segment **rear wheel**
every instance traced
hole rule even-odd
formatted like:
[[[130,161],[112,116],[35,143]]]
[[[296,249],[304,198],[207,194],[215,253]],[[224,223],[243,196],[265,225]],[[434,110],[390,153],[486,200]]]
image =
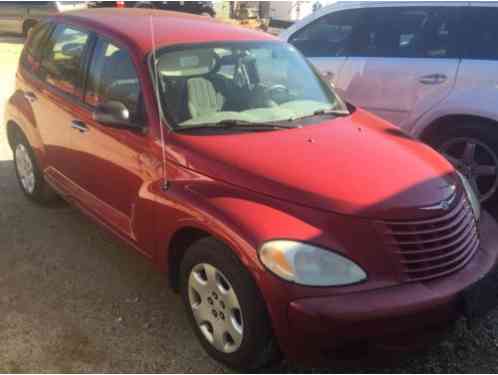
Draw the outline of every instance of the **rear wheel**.
[[[215,359],[233,368],[251,370],[263,367],[276,360],[278,356],[266,307],[252,278],[247,270],[227,247],[212,238],[204,238],[193,244],[187,251],[182,261],[180,273],[181,281],[181,294],[193,328],[206,351]]]
[[[439,134],[430,143],[444,155],[463,175],[467,177],[479,197],[480,201],[490,208],[498,199],[498,137],[496,126],[485,123],[468,124],[458,125],[454,128],[446,130],[443,134]]]
[[[36,160],[34,153],[31,147],[23,134],[19,131],[15,134],[15,138],[13,143],[14,161],[17,179],[20,187],[24,194],[31,200],[37,203],[48,204],[58,200],[56,194],[47,183],[44,179],[43,175],[38,166]]]

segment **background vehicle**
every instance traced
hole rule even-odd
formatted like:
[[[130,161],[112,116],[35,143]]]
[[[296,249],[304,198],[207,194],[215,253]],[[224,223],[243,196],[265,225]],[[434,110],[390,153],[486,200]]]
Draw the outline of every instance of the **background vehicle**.
[[[85,8],[87,3],[84,1],[0,1],[0,32],[13,33],[21,33],[26,36],[29,31],[41,18],[63,12]]]
[[[300,49],[347,100],[372,112],[399,126],[412,135],[420,138],[443,152],[452,163],[470,179],[481,199],[490,208],[497,205],[498,169],[498,50],[496,41],[498,37],[498,4],[493,2],[420,2],[341,2],[325,8],[284,31],[281,36]]]
[[[155,9],[175,11],[201,15],[205,14],[214,17],[216,14],[213,5],[211,1],[102,1],[98,2],[91,2],[90,7],[118,7],[123,8],[127,7]]]

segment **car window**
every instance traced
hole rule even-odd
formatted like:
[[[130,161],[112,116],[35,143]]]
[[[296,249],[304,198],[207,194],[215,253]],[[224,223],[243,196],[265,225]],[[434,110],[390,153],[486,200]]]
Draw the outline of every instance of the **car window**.
[[[346,56],[349,54],[351,45],[351,38],[361,15],[361,10],[347,10],[332,13],[322,17],[295,33],[288,41],[297,48],[307,57],[333,57]]]
[[[471,59],[494,60],[498,60],[498,8],[494,7],[466,7],[464,17],[466,24],[469,25],[466,32],[466,47],[465,58]]]
[[[35,74],[38,70],[42,53],[46,47],[46,42],[49,34],[52,29],[52,24],[48,23],[41,23],[34,27],[30,34],[30,36],[22,54],[21,59],[21,65],[27,70]]]
[[[89,33],[64,25],[58,25],[53,32],[47,44],[41,64],[43,76],[46,82],[69,94],[76,94],[77,87],[81,77],[81,63],[86,44],[89,37]]]
[[[91,62],[85,98],[86,103],[93,106],[109,101],[118,101],[126,105],[131,114],[132,119],[138,120],[139,114],[140,84],[134,65],[130,56],[126,49],[119,47],[111,42],[99,37]]]
[[[363,57],[400,57],[423,58],[451,58],[456,57],[456,13],[457,7],[415,7],[392,8],[384,7],[367,9],[360,26],[355,31],[353,38],[353,49],[352,56]]]

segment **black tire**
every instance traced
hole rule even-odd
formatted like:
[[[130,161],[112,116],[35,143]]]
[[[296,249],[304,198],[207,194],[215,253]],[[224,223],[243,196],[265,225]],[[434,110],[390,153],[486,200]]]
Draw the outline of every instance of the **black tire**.
[[[195,242],[187,251],[182,260],[180,271],[180,290],[190,322],[203,347],[210,356],[222,363],[234,369],[243,370],[256,370],[274,363],[280,358],[273,336],[271,325],[266,306],[254,281],[249,273],[232,251],[214,238],[207,237]],[[231,284],[239,300],[244,320],[244,334],[240,347],[234,352],[228,354],[218,350],[205,338],[197,324],[190,305],[188,291],[188,282],[190,274],[193,268],[202,263],[207,263],[221,271]]]
[[[20,188],[27,198],[36,203],[45,205],[49,205],[60,201],[58,196],[45,180],[39,167],[34,153],[28,141],[22,132],[18,131],[15,134],[14,141],[12,145],[14,156],[14,162],[16,175]],[[21,180],[19,169],[19,160],[16,151],[20,144],[22,145],[26,151],[32,164],[32,168],[34,176],[34,189],[30,191],[26,189]]]
[[[478,142],[484,146],[478,146],[476,153],[476,160],[479,164],[492,165],[496,168],[497,173],[496,178],[492,176],[479,178],[479,188],[482,197],[487,196],[486,191],[492,194],[482,202],[485,208],[493,209],[497,207],[498,199],[498,189],[492,189],[493,183],[498,186],[498,125],[493,124],[482,121],[469,121],[447,127],[441,131],[434,134],[427,140],[429,144],[442,153],[452,156],[460,152],[464,147],[463,143],[459,144],[458,140],[462,140],[466,139]],[[465,170],[465,166],[454,165],[464,174],[469,173],[469,169]]]

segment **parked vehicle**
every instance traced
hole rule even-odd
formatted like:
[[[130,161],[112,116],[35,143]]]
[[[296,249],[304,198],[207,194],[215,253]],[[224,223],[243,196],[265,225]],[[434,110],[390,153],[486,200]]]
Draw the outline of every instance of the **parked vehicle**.
[[[442,152],[468,178],[484,203],[493,208],[498,204],[498,106],[498,48],[496,42],[498,38],[498,3],[494,2],[366,2],[341,2],[325,8],[284,31],[281,37],[295,46],[330,80],[345,99],[394,123],[412,135],[420,138]]]
[[[82,1],[0,1],[0,33],[17,33],[26,36],[30,29],[42,18],[51,15],[72,10],[81,9],[86,7],[86,2]]]
[[[496,305],[495,277],[498,229],[486,213],[481,218],[479,203],[467,179],[433,149],[409,137],[385,121],[343,102],[295,48],[269,35],[217,22],[209,18],[138,9],[95,9],[52,17],[32,31],[22,54],[14,93],[6,106],[6,127],[21,190],[34,202],[48,202],[58,194],[117,235],[169,275],[171,286],[181,294],[190,322],[204,348],[213,357],[232,367],[254,369],[276,360],[282,352],[290,360],[322,359],[322,355],[349,345],[394,343],[394,336],[405,337],[398,343],[409,346],[422,336],[448,324],[461,315],[476,318]]]
[[[144,8],[165,10],[182,12],[200,15],[207,15],[213,17],[216,15],[212,1],[99,1],[97,2],[91,2],[90,7],[114,7],[123,8],[127,7],[138,8]]]

